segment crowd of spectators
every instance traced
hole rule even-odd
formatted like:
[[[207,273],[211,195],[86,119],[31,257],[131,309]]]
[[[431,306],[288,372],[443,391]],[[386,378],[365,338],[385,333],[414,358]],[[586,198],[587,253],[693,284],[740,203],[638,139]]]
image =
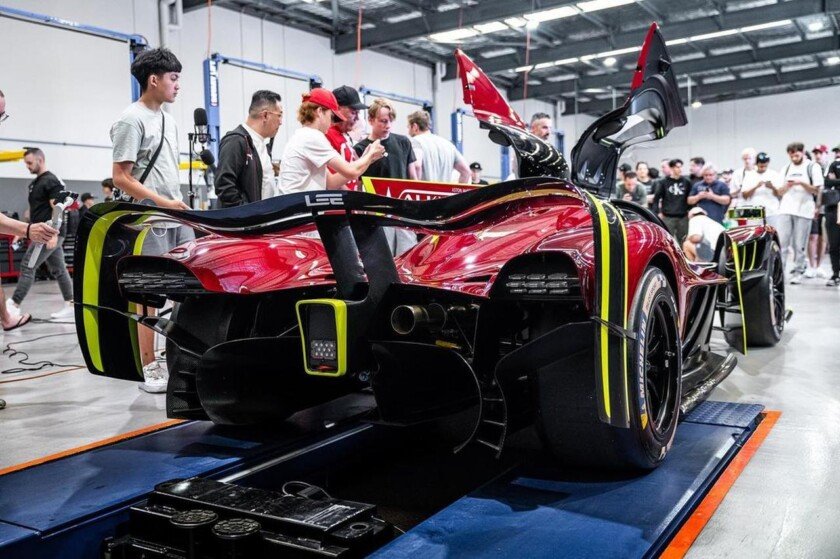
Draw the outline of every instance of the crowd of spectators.
[[[688,173],[684,173],[682,160],[678,158],[664,159],[660,162],[661,177],[652,179],[650,166],[644,161],[636,162],[635,173],[626,162],[619,166],[614,197],[645,205],[656,213],[679,242],[690,259],[707,259],[712,257],[708,250],[709,243],[713,250],[720,232],[728,225],[727,209],[738,206],[760,206],[764,208],[767,222],[777,230],[790,283],[798,284],[807,279],[827,279],[827,286],[840,286],[840,224],[838,220],[837,203],[840,196],[840,144],[831,150],[824,144],[816,145],[809,153],[802,142],[792,142],[786,147],[787,161],[774,163],[766,152],[748,147],[741,152],[742,165],[736,169],[719,170],[701,156],[690,158]],[[831,271],[827,272],[822,266],[822,257],[827,252],[831,261]]]
[[[284,101],[278,93],[264,89],[254,93],[245,119],[221,138],[213,188],[217,206],[232,207],[258,202],[280,194],[327,189],[360,190],[368,178],[485,184],[480,161],[468,165],[453,143],[433,133],[429,112],[422,110],[407,115],[407,137],[391,130],[398,116],[395,106],[383,97],[364,104],[355,88],[344,84],[336,89],[315,88],[304,94],[295,108],[299,126],[282,148],[282,157],[274,158],[274,139],[283,124]],[[748,147],[741,154],[742,165],[736,170],[720,170],[700,156],[691,157],[686,170],[680,158],[663,159],[655,169],[643,161],[620,166],[613,196],[648,207],[660,217],[691,259],[710,260],[726,221],[727,207],[757,204],[765,208],[768,223],[777,229],[782,250],[793,257],[787,274],[794,285],[810,278],[827,277],[820,264],[827,242],[832,271],[827,285],[840,286],[840,227],[836,205],[840,194],[840,146],[834,147],[832,161],[827,146],[819,144],[808,153],[801,142],[787,145],[788,162],[772,162],[767,154]],[[181,62],[167,49],[150,49],[138,55],[130,69],[140,85],[141,96],[118,116],[110,131],[113,148],[112,177],[102,182],[102,200],[124,199],[174,209],[189,209],[181,192],[179,172],[180,148],[177,121],[161,107],[175,101],[180,89]],[[30,246],[16,291],[7,301],[0,291],[0,319],[5,330],[21,327],[32,317],[19,308],[42,261],[52,269],[66,303],[52,318],[72,318],[74,311],[70,282],[62,251],[65,229],[55,230],[48,225],[63,181],[47,169],[45,152],[33,147],[25,155],[26,166],[35,177],[29,189],[30,224],[0,218],[0,232],[9,232],[46,245],[36,262],[29,262]],[[154,355],[153,331],[141,327],[138,340],[145,381],[140,387],[150,392],[165,391],[168,375],[164,364]],[[142,254],[158,255],[195,237],[187,227],[154,230],[145,237]],[[393,253],[399,255],[418,242],[414,232],[394,228],[386,234]],[[528,132],[544,141],[552,141],[552,119],[547,113],[533,114]],[[98,198],[85,192],[73,228]],[[0,122],[6,119],[5,99],[0,92]]]

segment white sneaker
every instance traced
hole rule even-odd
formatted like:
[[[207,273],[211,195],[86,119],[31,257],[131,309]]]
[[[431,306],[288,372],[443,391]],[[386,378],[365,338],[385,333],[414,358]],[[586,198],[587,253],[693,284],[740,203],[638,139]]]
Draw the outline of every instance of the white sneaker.
[[[7,311],[13,316],[20,316],[21,312],[20,307],[14,303],[12,298],[7,298],[6,303]]]
[[[792,284],[801,284],[802,280],[802,274],[793,274],[789,283]]]
[[[74,304],[71,302],[67,302],[64,307],[60,310],[51,314],[50,317],[53,321],[67,321],[72,322],[75,317]]]
[[[165,362],[155,361],[143,367],[143,373],[145,381],[138,386],[139,389],[149,393],[166,393],[169,376]]]
[[[803,275],[805,276],[803,277],[810,279],[816,277],[816,272],[814,268],[807,268]]]
[[[824,268],[818,268],[816,271],[816,277],[818,278],[825,279],[829,278],[829,274],[827,272]]]

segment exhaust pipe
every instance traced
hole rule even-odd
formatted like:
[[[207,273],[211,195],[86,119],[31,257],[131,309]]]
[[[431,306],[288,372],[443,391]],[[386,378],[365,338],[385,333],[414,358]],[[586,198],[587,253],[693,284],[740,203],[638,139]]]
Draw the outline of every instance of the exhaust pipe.
[[[407,335],[419,328],[424,328],[430,331],[440,330],[444,326],[447,316],[447,311],[443,306],[437,303],[432,303],[428,305],[401,305],[396,307],[392,312],[390,321],[393,330],[398,334],[403,335]]]

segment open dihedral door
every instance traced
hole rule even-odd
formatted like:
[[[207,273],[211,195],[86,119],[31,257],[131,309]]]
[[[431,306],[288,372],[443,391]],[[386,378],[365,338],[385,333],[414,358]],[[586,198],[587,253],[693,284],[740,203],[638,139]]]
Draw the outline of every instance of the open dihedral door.
[[[572,151],[572,181],[577,185],[603,197],[611,197],[616,175],[616,169],[621,153],[629,146],[646,141],[660,139],[667,135],[673,128],[686,125],[687,119],[679,94],[679,90],[665,43],[656,23],[650,27],[641,51],[631,85],[630,95],[624,105],[608,113],[597,120],[586,130]]]

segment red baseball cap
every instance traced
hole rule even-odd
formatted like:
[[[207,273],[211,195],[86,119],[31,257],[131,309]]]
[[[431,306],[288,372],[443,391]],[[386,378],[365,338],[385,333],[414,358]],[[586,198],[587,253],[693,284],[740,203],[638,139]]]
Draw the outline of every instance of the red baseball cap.
[[[811,151],[814,152],[818,152],[827,153],[829,150],[828,146],[824,144],[818,144],[813,147]]]
[[[303,101],[307,101],[331,110],[340,120],[344,121],[347,119],[341,114],[336,98],[332,92],[323,88],[313,88],[308,93],[304,93],[302,97]]]

